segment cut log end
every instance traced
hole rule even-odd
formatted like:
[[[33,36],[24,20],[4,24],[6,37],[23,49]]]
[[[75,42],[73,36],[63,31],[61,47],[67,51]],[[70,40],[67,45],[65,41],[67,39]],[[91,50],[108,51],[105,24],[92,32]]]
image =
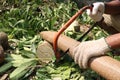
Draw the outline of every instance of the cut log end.
[[[55,56],[54,57],[54,52],[52,47],[51,44],[46,41],[42,42],[44,43],[39,44],[37,50],[37,54],[36,54],[39,59],[40,62],[46,64],[53,60],[53,59]]]

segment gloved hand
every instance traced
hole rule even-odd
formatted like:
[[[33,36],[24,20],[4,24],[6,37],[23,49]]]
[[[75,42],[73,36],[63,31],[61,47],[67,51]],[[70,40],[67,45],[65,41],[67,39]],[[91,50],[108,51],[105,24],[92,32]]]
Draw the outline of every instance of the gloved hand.
[[[100,56],[106,54],[104,53],[111,50],[106,42],[104,38],[102,38],[100,39],[91,41],[81,42],[73,51],[74,55],[74,59],[75,63],[79,64],[80,67],[86,69],[88,66],[88,62],[91,57]]]
[[[105,8],[105,4],[102,2],[95,2],[97,3],[93,3],[93,6],[92,13],[88,8],[87,13],[95,22],[101,21],[99,20],[102,20],[102,16],[104,12]]]

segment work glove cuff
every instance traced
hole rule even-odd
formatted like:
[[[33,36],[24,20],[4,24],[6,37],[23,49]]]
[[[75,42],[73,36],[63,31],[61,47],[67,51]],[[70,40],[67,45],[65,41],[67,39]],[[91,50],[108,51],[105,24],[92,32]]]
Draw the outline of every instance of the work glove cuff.
[[[103,50],[100,51],[103,51],[104,54],[109,51],[111,51],[111,48],[106,41],[104,37],[102,38],[97,40],[97,44],[98,42],[101,46]]]

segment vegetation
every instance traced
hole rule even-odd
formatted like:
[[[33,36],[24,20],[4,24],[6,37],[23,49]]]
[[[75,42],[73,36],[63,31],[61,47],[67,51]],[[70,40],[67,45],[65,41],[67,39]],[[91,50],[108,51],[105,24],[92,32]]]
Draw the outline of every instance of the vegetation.
[[[10,45],[10,49],[5,52],[6,56],[5,57],[5,61],[0,67],[0,73],[1,79],[12,80],[54,80],[52,79],[61,80],[104,80],[104,78],[103,78],[93,71],[89,69],[87,70],[80,69],[80,67],[74,63],[74,61],[67,55],[62,59],[60,63],[56,64],[54,61],[46,65],[42,65],[38,60],[36,56],[36,49],[39,43],[43,41],[41,37],[39,36],[39,32],[47,30],[51,30],[58,31],[62,24],[63,24],[78,10],[77,5],[73,1],[61,0],[1,0],[0,3],[0,31],[5,31],[8,35]],[[97,39],[103,36],[107,36],[108,34],[97,26],[91,31],[94,36],[86,36],[83,40],[83,41],[91,39]],[[90,19],[85,13],[77,19],[81,24],[87,24],[92,25],[94,22],[90,20]],[[68,31],[66,35],[71,37],[77,40],[82,34],[82,32]]]

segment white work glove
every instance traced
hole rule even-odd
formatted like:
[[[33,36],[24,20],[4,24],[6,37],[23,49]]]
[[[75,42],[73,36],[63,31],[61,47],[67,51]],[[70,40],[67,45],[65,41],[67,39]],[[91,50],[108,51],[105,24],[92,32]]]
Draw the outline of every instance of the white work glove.
[[[91,13],[90,9],[87,10],[87,14],[96,22],[100,21],[101,19],[102,21],[102,16],[104,12],[105,8],[105,4],[102,2],[95,2],[97,3],[93,3],[93,8]]]
[[[75,63],[79,64],[80,67],[86,69],[88,66],[88,62],[90,58],[99,56],[103,55],[108,51],[110,51],[110,49],[104,38],[102,38],[100,39],[91,41],[81,42],[73,51],[74,55],[74,59]]]

